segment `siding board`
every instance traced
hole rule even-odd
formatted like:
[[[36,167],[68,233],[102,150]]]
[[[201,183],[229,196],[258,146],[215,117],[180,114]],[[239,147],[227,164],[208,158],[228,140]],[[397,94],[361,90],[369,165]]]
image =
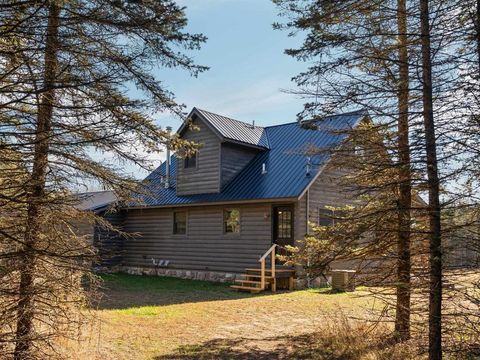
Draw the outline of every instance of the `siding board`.
[[[236,146],[229,144],[223,143],[221,149],[222,152],[221,157],[221,187],[223,188],[254,158],[258,151],[244,147]]]
[[[184,139],[189,140],[202,145],[197,155],[197,167],[194,169],[183,169],[183,159],[177,159],[177,169],[176,190],[178,195],[188,195],[208,193],[216,193],[220,191],[220,153],[221,143],[217,136],[200,120],[196,119],[193,124],[200,130],[194,130],[188,129],[183,136]]]
[[[103,266],[112,266],[119,265],[123,259],[123,251],[124,239],[116,232],[108,230],[96,225],[93,230],[94,245],[98,251],[99,262],[98,265]],[[112,225],[121,231],[123,227],[124,215],[121,211],[113,213],[108,212],[103,214],[103,217]]]
[[[125,231],[132,233],[139,234],[124,241],[124,251],[123,264],[127,266],[138,266],[145,267],[152,266],[152,258],[159,260],[170,260],[169,269],[206,270],[232,272],[243,272],[245,267],[258,266],[258,259],[271,245],[271,204],[234,205],[241,211],[241,234],[223,234],[223,206],[213,206],[193,208],[188,208],[187,223],[187,235],[172,235],[174,209],[166,208],[129,210],[125,219],[124,226]]]
[[[309,208],[308,221],[317,224],[318,222],[319,209],[328,206],[341,207],[350,203],[345,194],[338,184],[338,179],[345,174],[345,170],[336,169],[331,166],[327,166],[322,173],[311,186],[308,192],[308,198]],[[298,226],[296,232],[296,241],[304,238],[307,232],[307,214],[306,210],[307,204],[307,193],[299,199],[296,213]]]

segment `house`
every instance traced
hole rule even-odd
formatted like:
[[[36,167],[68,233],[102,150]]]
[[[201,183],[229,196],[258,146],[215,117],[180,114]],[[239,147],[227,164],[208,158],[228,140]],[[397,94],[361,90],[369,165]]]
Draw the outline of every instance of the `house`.
[[[107,230],[99,224],[89,222],[85,218],[76,223],[76,231],[77,235],[84,236],[96,245],[99,257],[103,267],[109,267],[117,265],[121,262],[121,258],[123,239],[116,232]],[[76,194],[78,200],[77,209],[84,211],[91,212],[102,217],[112,225],[117,228],[122,228],[123,214],[112,211],[111,204],[115,203],[117,198],[113,191],[109,190],[95,191]]]
[[[305,149],[313,147],[329,148],[339,146],[346,136],[344,131],[355,127],[368,116],[363,110],[303,124],[296,122],[266,127],[257,126],[195,108],[189,114],[190,123],[184,123],[177,132],[180,137],[200,143],[201,147],[195,155],[184,159],[172,156],[148,176],[142,183],[150,194],[138,195],[139,202],[128,204],[119,215],[123,230],[134,235],[123,240],[121,256],[116,257],[117,264],[125,271],[133,273],[162,274],[198,279],[231,280],[249,268],[259,268],[259,259],[275,244],[279,245],[278,252],[286,245],[294,245],[296,239],[302,239],[309,230],[308,221],[319,222],[325,214],[325,206],[338,206],[345,203],[345,199],[333,180],[340,170],[330,167],[327,153],[306,157]]]

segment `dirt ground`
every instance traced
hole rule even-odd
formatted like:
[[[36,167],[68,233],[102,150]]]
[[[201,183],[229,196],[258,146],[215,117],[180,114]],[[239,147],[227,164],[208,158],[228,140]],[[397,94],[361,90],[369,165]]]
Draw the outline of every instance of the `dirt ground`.
[[[105,277],[104,296],[97,309],[92,311],[94,318],[81,332],[85,340],[74,349],[76,359],[154,359],[159,360],[176,359],[371,359],[410,358],[406,346],[401,349],[388,345],[389,324],[375,327],[364,320],[381,308],[366,291],[333,294],[326,290],[311,290],[253,295],[232,291],[227,285],[168,278],[144,277],[125,275],[110,275]]]

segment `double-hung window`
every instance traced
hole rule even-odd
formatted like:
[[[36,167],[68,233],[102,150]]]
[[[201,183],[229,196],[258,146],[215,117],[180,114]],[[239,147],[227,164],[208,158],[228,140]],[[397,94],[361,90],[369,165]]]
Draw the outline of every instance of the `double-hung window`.
[[[176,211],[174,212],[173,221],[173,234],[180,235],[185,235],[186,233],[187,219],[187,212],[185,211]]]

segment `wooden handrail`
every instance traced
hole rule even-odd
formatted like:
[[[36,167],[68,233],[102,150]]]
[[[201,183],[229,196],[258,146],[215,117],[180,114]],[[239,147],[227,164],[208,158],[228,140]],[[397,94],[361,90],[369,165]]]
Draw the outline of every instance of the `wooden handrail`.
[[[271,256],[271,263],[272,291],[276,292],[276,279],[275,275],[276,269],[275,259],[276,255],[276,251],[275,250],[277,246],[276,244],[273,244],[267,251],[259,260],[261,267],[260,265],[261,279],[261,289],[265,291],[266,276],[266,272],[265,267],[266,259],[270,254]]]
[[[277,246],[277,244],[273,244],[267,251],[259,260],[260,261],[264,260]]]

